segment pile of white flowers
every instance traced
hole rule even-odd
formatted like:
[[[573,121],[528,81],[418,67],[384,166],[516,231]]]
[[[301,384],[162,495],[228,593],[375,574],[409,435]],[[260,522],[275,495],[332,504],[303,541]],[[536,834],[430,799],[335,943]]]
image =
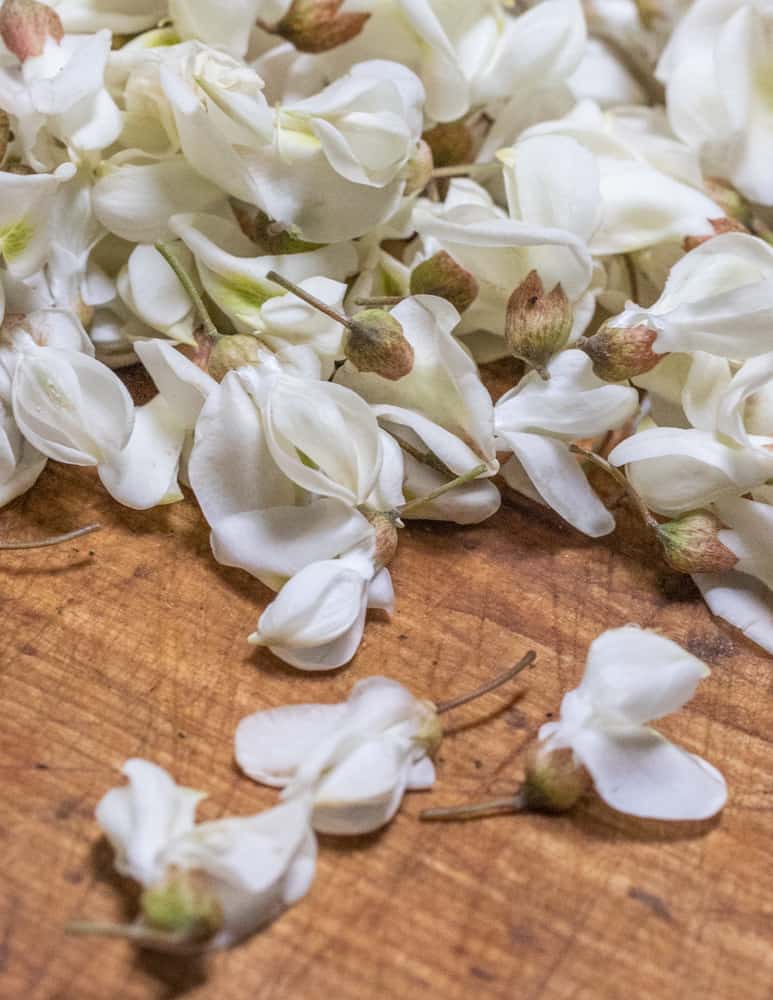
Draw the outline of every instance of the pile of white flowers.
[[[597,465],[621,485],[675,569],[692,575],[711,610],[773,653],[773,13],[756,0],[525,0],[3,0],[0,23],[0,504],[32,488],[48,460],[94,467],[111,497],[136,510],[177,502],[190,487],[211,529],[213,557],[248,572],[277,593],[248,638],[300,670],[334,670],[355,656],[370,607],[391,612],[395,599],[388,567],[404,522],[415,517],[471,525],[493,516],[501,502],[495,476],[593,538],[611,533],[616,523],[586,475]],[[245,721],[237,734],[237,758],[248,775],[285,788],[283,804],[260,817],[194,826],[196,797],[148,762],[126,764],[131,785],[103,799],[99,819],[116,847],[118,868],[146,886],[138,939],[176,948],[231,944],[306,892],[314,870],[314,833],[362,832],[391,818],[405,789],[432,784],[426,708],[392,681],[370,679],[343,706],[307,707]],[[610,805],[642,815],[696,819],[721,809],[725,788],[716,771],[671,747],[643,725],[689,698],[703,667],[662,639],[618,631],[594,646],[584,684],[564,701],[562,722],[543,734],[521,801],[550,803],[559,753],[569,757],[568,776],[581,764]],[[523,375],[495,405],[477,366],[506,357],[520,359]],[[136,407],[116,371],[140,360],[159,392],[148,404]]]

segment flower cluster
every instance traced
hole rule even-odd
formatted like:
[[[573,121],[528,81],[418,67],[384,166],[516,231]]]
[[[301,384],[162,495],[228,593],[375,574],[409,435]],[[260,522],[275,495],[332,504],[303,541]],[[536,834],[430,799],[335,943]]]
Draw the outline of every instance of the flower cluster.
[[[616,519],[597,491],[601,469],[623,489],[675,570],[692,575],[711,610],[773,653],[773,215],[770,11],[755,0],[534,0],[223,0],[1,0],[0,13],[0,504],[30,490],[49,460],[93,467],[114,500],[139,511],[183,500],[189,487],[209,527],[214,559],[247,572],[276,594],[243,636],[299,670],[331,670],[349,663],[359,647],[370,608],[391,613],[395,600],[389,567],[405,524],[414,518],[474,525],[497,513],[503,483],[593,538],[613,532]],[[176,947],[230,944],[306,892],[314,869],[314,830],[345,834],[373,829],[393,816],[405,789],[431,786],[432,713],[397,684],[375,678],[358,686],[346,705],[285,709],[244,720],[237,735],[237,760],[250,777],[284,788],[282,805],[255,819],[193,825],[194,795],[148,763],[126,765],[131,784],[104,799],[99,819],[116,847],[119,868],[145,886],[144,923],[134,933]],[[636,649],[625,629],[594,645],[585,681],[564,703],[561,723],[545,728],[523,795],[545,801],[564,779],[575,789],[579,761],[610,805],[643,815],[703,817],[721,807],[725,790],[717,773],[663,741],[643,724],[682,704],[703,672],[699,664],[653,636]],[[136,407],[118,372],[135,362],[143,365],[158,394]],[[504,360],[511,386],[496,402],[483,381],[483,366]],[[609,664],[629,663],[632,691],[623,690]]]

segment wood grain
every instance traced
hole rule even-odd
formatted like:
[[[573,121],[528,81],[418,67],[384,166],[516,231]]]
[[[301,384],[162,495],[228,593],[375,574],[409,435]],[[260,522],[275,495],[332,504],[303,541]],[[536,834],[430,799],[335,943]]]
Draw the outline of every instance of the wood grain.
[[[29,538],[101,521],[102,532],[55,549],[0,555],[2,617],[0,776],[0,997],[29,1000],[205,1000],[373,1000],[483,997],[564,1000],[771,998],[773,989],[773,873],[769,859],[773,822],[773,672],[770,659],[710,616],[689,584],[665,572],[627,514],[612,540],[587,541],[546,512],[510,494],[498,516],[477,528],[413,525],[403,532],[393,572],[399,603],[393,621],[372,620],[356,661],[334,674],[302,676],[244,642],[269,594],[246,574],[217,567],[209,553],[208,535],[193,500],[145,514],[119,509],[89,471],[50,465],[33,491],[2,513],[2,536]],[[250,711],[289,702],[341,699],[357,679],[379,672],[399,679],[423,697],[448,698],[479,683],[533,647],[539,663],[513,686],[461,711],[440,752],[436,790],[407,796],[402,812],[385,832],[351,842],[322,838],[317,878],[309,897],[265,932],[231,953],[197,964],[135,952],[123,942],[65,938],[61,926],[72,917],[120,918],[132,904],[93,819],[93,808],[127,756],[143,755],[169,768],[178,781],[209,791],[202,818],[255,811],[275,801],[275,794],[240,775],[232,763],[232,736],[237,720]],[[688,709],[662,728],[724,769],[731,789],[731,803],[717,822],[671,826],[627,820],[591,800],[569,817],[503,817],[472,824],[422,825],[415,818],[422,807],[510,792],[519,777],[522,749],[581,675],[587,645],[600,630],[630,622],[658,628],[715,667]]]

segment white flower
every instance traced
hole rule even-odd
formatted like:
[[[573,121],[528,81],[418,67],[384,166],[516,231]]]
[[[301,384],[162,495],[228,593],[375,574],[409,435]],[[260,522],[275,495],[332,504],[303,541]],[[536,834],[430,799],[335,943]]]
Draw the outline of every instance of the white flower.
[[[55,195],[60,185],[75,175],[75,169],[70,163],[60,165],[52,174],[19,175],[0,171],[0,255],[12,276],[26,279],[43,266],[49,248],[50,232],[50,216]]]
[[[517,386],[500,399],[495,408],[495,429],[503,447],[513,452],[513,456],[502,468],[503,475],[511,487],[550,506],[576,528],[594,537],[610,533],[614,528],[614,519],[592,490],[569,447],[571,441],[594,437],[621,426],[636,413],[639,404],[636,390],[627,386],[605,384],[593,374],[590,360],[582,351],[568,350],[558,355],[548,366],[549,378],[546,382],[535,372],[526,375]]]
[[[239,722],[235,739],[235,756],[240,767],[256,781],[284,789],[283,798],[289,802],[310,796],[313,803],[311,822],[317,832],[348,835],[366,834],[388,823],[398,811],[405,791],[431,788],[436,774],[428,752],[435,747],[439,731],[433,704],[417,699],[399,683],[382,677],[372,677],[357,683],[345,703],[294,705],[255,713]]]
[[[300,799],[256,815],[195,824],[195,810],[203,794],[175,784],[165,770],[145,760],[131,759],[122,767],[130,784],[110,790],[97,805],[96,818],[116,851],[116,870],[138,882],[146,890],[142,897],[143,915],[127,929],[143,944],[163,950],[190,952],[230,947],[261,928],[306,894],[315,875],[316,843],[308,821],[308,805]],[[192,885],[195,894],[187,905],[202,908],[209,922],[204,934],[186,936],[186,921],[200,914],[180,912],[180,896]]]
[[[652,348],[656,353],[702,351],[735,360],[743,360],[768,351],[771,347],[770,330],[773,323],[773,249],[762,240],[742,233],[728,233],[714,237],[688,253],[674,265],[659,299],[647,309],[629,302],[623,313],[609,321],[611,327],[628,327],[643,324],[658,332]]]
[[[768,165],[773,145],[773,118],[770,111],[770,82],[773,65],[769,41],[773,25],[773,19],[768,5],[744,0],[698,0],[690,8],[675,30],[658,64],[658,77],[667,84],[667,110],[673,130],[682,139],[701,153],[707,173],[729,178],[752,202],[773,203],[773,186]]]
[[[226,4],[213,5],[209,0],[169,0],[169,12],[179,37],[185,39],[192,38],[200,40],[216,48],[225,50],[237,58],[245,58],[251,33],[261,12],[264,0],[231,0]]]
[[[166,15],[166,0],[131,0],[130,4],[117,0],[50,0],[49,5],[55,10],[62,22],[65,32],[81,33],[94,32],[106,27],[115,33],[132,34],[153,27]]]
[[[612,808],[640,817],[673,820],[701,820],[721,811],[726,801],[726,785],[720,773],[704,760],[675,746],[646,724],[678,710],[691,698],[699,681],[709,675],[708,667],[673,642],[647,630],[630,626],[605,632],[591,644],[583,679],[578,688],[563,696],[560,721],[544,724],[539,732],[542,753],[568,748],[591,775],[598,794]]]

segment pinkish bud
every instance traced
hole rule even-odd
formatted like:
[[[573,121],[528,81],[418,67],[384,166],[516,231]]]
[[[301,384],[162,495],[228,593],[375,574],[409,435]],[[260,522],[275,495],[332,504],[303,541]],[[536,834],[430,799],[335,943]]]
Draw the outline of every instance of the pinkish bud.
[[[553,355],[565,346],[571,331],[573,316],[573,310],[561,285],[557,284],[550,293],[545,294],[543,284],[536,270],[533,270],[513,292],[508,303],[505,322],[505,338],[509,349],[514,357],[521,359],[546,377],[546,365]]]
[[[61,21],[57,13],[49,6],[36,0],[5,0],[0,11],[0,36],[8,49],[23,63],[29,58],[41,55],[47,41],[50,37],[57,43],[61,42],[64,33]]]
[[[658,333],[642,323],[628,328],[611,326],[605,322],[595,334],[583,342],[582,348],[592,360],[595,374],[600,378],[609,382],[619,382],[647,372],[654,368],[664,356],[653,351],[652,346]]]
[[[452,304],[460,314],[470,306],[478,295],[478,284],[474,276],[460,265],[445,251],[440,251],[420,264],[412,271],[410,279],[410,294],[431,294],[444,298]]]
[[[677,571],[683,573],[721,573],[733,569],[738,560],[736,555],[719,540],[719,532],[724,529],[721,522],[711,511],[699,510],[684,515],[678,519],[659,525],[656,530],[666,561]]]
[[[339,13],[344,0],[294,0],[283,18],[275,26],[268,26],[259,21],[262,27],[292,43],[299,51],[309,53],[322,53],[341,45],[359,35],[370,16],[367,12]]]
[[[682,245],[686,253],[692,250],[718,235],[731,232],[737,232],[749,234],[749,230],[744,224],[737,220],[730,217],[723,217],[715,219],[710,219],[709,222],[713,229],[713,233],[707,235],[697,236],[688,236],[684,238]]]
[[[405,336],[401,325],[388,311],[381,309],[366,309],[355,314],[351,319],[344,341],[344,354],[359,372],[371,372],[391,381],[396,381],[413,371],[414,350]]]

